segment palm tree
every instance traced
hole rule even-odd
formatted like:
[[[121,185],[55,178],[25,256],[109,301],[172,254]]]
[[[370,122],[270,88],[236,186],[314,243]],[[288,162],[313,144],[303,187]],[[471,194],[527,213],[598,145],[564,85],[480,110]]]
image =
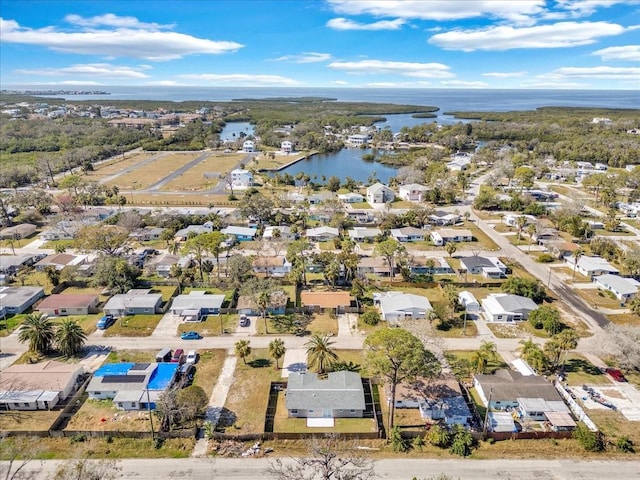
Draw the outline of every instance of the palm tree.
[[[451,256],[456,252],[457,248],[455,244],[450,242],[448,242],[447,244],[446,242],[445,249],[446,251],[449,255],[449,257],[453,257]]]
[[[576,270],[579,259],[583,256],[585,252],[583,248],[581,247],[575,251],[573,255],[574,259],[573,273],[572,278],[572,284],[575,280]]]
[[[57,327],[55,334],[55,341],[58,351],[64,356],[68,358],[73,356],[79,352],[83,347],[87,337],[86,334],[80,325],[74,320],[66,319]]]
[[[478,350],[484,355],[486,356],[487,360],[496,361],[498,357],[497,348],[496,343],[489,341],[482,341],[480,346]]]
[[[54,339],[54,330],[52,322],[41,314],[31,314],[26,317],[19,330],[18,340],[22,343],[28,342],[30,351],[41,354],[45,354],[49,351]]]
[[[485,373],[487,365],[487,357],[479,350],[477,350],[472,353],[471,362],[472,368],[475,373],[481,373],[481,374]]]
[[[521,239],[521,235],[523,230],[527,223],[527,218],[523,215],[517,217],[516,221],[517,229],[517,245],[519,245]]]
[[[529,235],[529,249],[528,247],[529,253],[531,250],[531,246],[533,241],[533,237],[537,230],[536,226],[535,224],[531,224],[527,226],[527,232]]]
[[[317,368],[318,373],[324,373],[327,366],[338,359],[338,356],[331,347],[335,342],[330,341],[329,336],[326,335],[314,334],[309,341],[305,343],[305,347],[307,347],[307,357],[309,366]]]
[[[562,365],[564,368],[568,351],[576,348],[578,343],[579,338],[577,334],[574,330],[569,329],[565,329],[556,335],[554,338],[558,344],[559,348],[561,349],[564,354]]]
[[[283,357],[286,351],[286,349],[283,339],[277,338],[270,342],[268,347],[270,356],[275,359],[275,369],[279,369],[278,360]]]
[[[271,295],[269,291],[265,289],[260,292],[257,297],[256,302],[260,310],[265,326],[265,331],[268,335],[268,326],[266,318],[266,313],[271,301]]]
[[[245,365],[247,364],[246,359],[251,353],[250,341],[246,340],[238,340],[234,346],[235,354],[242,359]]]

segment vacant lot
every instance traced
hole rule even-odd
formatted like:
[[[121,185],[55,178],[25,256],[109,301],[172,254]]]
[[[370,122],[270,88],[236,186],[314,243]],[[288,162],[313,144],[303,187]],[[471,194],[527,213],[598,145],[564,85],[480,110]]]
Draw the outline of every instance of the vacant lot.
[[[104,332],[104,336],[123,336],[127,337],[148,336],[152,334],[162,317],[162,315],[131,315],[116,320],[116,322]]]
[[[224,174],[231,170],[244,158],[245,154],[216,154],[210,156],[182,174],[180,176],[161,187],[162,191],[199,191],[208,189],[213,187],[219,183],[220,179],[218,175],[205,177],[205,173],[210,174],[214,173],[219,174]]]
[[[596,288],[592,288],[588,289],[574,289],[588,304],[598,308],[600,307],[609,309],[624,308],[620,306],[620,301],[607,292],[604,292]]]
[[[5,412],[0,412],[0,431],[39,431],[48,430],[59,415],[61,411],[7,411]]]
[[[113,161],[103,163],[97,166],[95,170],[87,173],[86,178],[90,181],[99,181],[105,178],[127,170],[135,169],[137,164],[149,159],[154,156],[162,154],[164,152],[145,152],[143,153],[139,153],[129,156],[128,155],[124,161],[121,157]]]
[[[178,325],[178,334],[189,331],[195,331],[205,336],[209,336],[222,335],[224,331],[230,332],[234,330],[236,325],[237,317],[236,315],[224,314],[219,315],[208,315],[205,320],[201,322],[183,322]]]
[[[566,380],[569,385],[574,386],[578,386],[586,384],[597,385],[610,385],[611,383],[607,375],[603,374],[599,369],[578,353],[572,353],[567,356],[567,359],[564,368],[566,375]]]
[[[199,356],[199,360],[196,366],[196,374],[194,380],[194,384],[200,386],[210,396],[220,374],[226,355],[226,350],[198,350]]]

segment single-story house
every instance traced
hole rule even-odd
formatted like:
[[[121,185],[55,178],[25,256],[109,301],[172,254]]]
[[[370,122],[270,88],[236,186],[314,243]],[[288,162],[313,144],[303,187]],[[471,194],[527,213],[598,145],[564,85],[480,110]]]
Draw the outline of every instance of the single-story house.
[[[4,273],[8,275],[12,275],[16,273],[19,269],[25,266],[33,265],[36,256],[29,254],[23,255],[0,255],[0,273]]]
[[[256,256],[253,260],[253,269],[255,273],[264,275],[268,277],[283,277],[291,272],[292,264],[288,262],[285,256]]]
[[[412,274],[421,275],[445,275],[452,274],[455,272],[444,257],[412,257],[410,268]]]
[[[512,227],[518,227],[518,223],[520,218],[524,218],[525,225],[534,224],[538,222],[535,216],[524,214],[507,214],[503,216],[502,221],[505,224]]]
[[[388,187],[380,183],[376,183],[366,188],[366,195],[367,201],[371,204],[379,204],[391,202],[395,199],[395,193]]]
[[[28,286],[20,287],[12,287],[2,286],[0,289],[0,304],[5,308],[6,314],[19,314],[24,312],[28,309],[40,299],[45,296],[44,289],[41,287]]]
[[[317,193],[314,193],[307,196],[306,199],[310,205],[320,205],[324,202],[335,199],[335,194],[332,192],[321,192]]]
[[[425,231],[418,228],[409,226],[396,229],[391,229],[390,234],[391,237],[400,242],[409,242],[424,241],[425,237]]]
[[[296,236],[291,230],[291,227],[287,225],[275,226],[268,225],[264,229],[263,236],[262,236],[264,240],[274,240],[278,239],[287,240],[294,240]]]
[[[108,399],[112,400],[116,408],[122,410],[140,410],[155,409],[159,396],[175,382],[179,366],[178,362],[154,363],[132,363],[123,362],[106,364],[99,368],[94,374],[86,389],[89,398],[103,400]]]
[[[82,315],[86,315],[90,313],[96,313],[99,302],[99,297],[94,294],[52,294],[41,301],[35,308],[38,312],[52,316]]]
[[[379,305],[382,317],[385,321],[398,321],[408,319],[425,319],[427,311],[433,309],[427,297],[396,291],[389,292],[379,293],[374,293],[374,304]]]
[[[304,418],[361,418],[366,408],[365,404],[364,389],[360,375],[354,372],[345,371],[329,372],[326,378],[319,378],[316,373],[291,372],[288,379],[286,394],[286,406],[289,417]]]
[[[557,400],[549,400],[549,401],[539,397],[527,398],[518,397],[517,399],[519,411],[522,419],[526,421],[547,421],[546,413],[559,413],[570,414],[570,409],[561,399]]]
[[[23,238],[27,238],[35,233],[37,228],[36,225],[31,224],[27,223],[23,223],[9,227],[0,230],[0,240],[19,240]]]
[[[401,185],[399,188],[399,192],[398,196],[404,200],[408,201],[412,201],[419,202],[423,201],[425,194],[429,189],[429,188],[423,185],[419,184],[412,183],[412,184]]]
[[[320,242],[329,241],[339,237],[339,232],[338,228],[325,226],[320,227],[312,228],[306,230],[306,238],[311,241],[316,241]]]
[[[225,296],[220,294],[209,294],[205,291],[200,291],[194,290],[187,294],[179,295],[174,298],[171,305],[170,310],[172,314],[182,316],[184,321],[200,321],[208,315],[219,315]]]
[[[482,301],[483,314],[487,322],[513,322],[526,320],[530,312],[538,309],[538,306],[529,298],[517,295],[499,293],[501,294],[491,294]]]
[[[469,242],[473,241],[473,235],[471,231],[467,229],[439,229],[439,230],[431,232],[430,237],[431,241],[437,246],[441,246],[447,243],[452,242]]]
[[[351,240],[358,242],[373,241],[383,233],[379,228],[365,227],[355,227],[352,229],[348,230],[348,234]]]
[[[361,203],[365,201],[366,200],[364,196],[363,195],[359,193],[350,192],[348,193],[342,194],[338,194],[338,199],[343,202],[346,203]]]
[[[266,308],[266,313],[272,315],[284,315],[286,312],[286,308],[289,301],[289,295],[283,290],[278,290],[271,293],[270,298],[270,305]],[[256,304],[254,299],[247,295],[242,295],[238,297],[236,308],[238,313],[244,315],[257,316],[263,314]]]
[[[74,239],[78,231],[88,223],[72,220],[64,220],[59,222],[52,228],[44,231],[39,234],[39,237],[44,241],[69,240]]]
[[[116,316],[120,316],[142,314],[155,314],[161,312],[162,298],[162,294],[153,294],[146,290],[138,290],[134,289],[124,294],[118,294],[111,297],[107,302],[103,308],[104,313]]]
[[[640,286],[640,282],[632,278],[620,277],[622,276],[607,274],[593,277],[593,282],[597,285],[599,289],[606,290],[612,292],[616,297],[623,304],[636,297]]]
[[[590,278],[606,274],[618,275],[620,273],[618,269],[614,267],[605,259],[597,256],[588,256],[584,255],[578,257],[577,264],[575,257],[573,255],[565,259],[568,264],[578,272],[583,275]]]
[[[579,245],[573,242],[567,242],[561,239],[554,239],[550,240],[539,240],[547,249],[549,253],[560,259],[570,256],[579,249],[581,249]]]
[[[357,209],[347,209],[346,214],[348,219],[360,224],[373,223],[375,220],[375,216],[373,212],[369,210]]]
[[[257,229],[248,227],[236,226],[228,226],[220,231],[221,233],[232,236],[239,242],[247,241],[251,241],[255,239],[257,233]]]
[[[82,364],[72,364],[55,361],[47,361],[33,364],[13,364],[0,372],[0,410],[49,410],[53,408],[61,401],[65,400],[75,389],[79,382],[80,377],[85,373]]]
[[[316,292],[306,290],[301,292],[301,302],[303,306],[307,308],[318,309],[322,311],[331,309],[340,313],[344,312],[345,308],[351,305],[352,298],[349,292],[343,291],[338,291]]]
[[[451,171],[463,171],[467,169],[471,163],[473,157],[471,154],[464,152],[457,152],[451,156],[451,161],[447,163],[447,168]]]
[[[212,222],[208,221],[201,225],[190,225],[177,231],[174,235],[174,240],[177,242],[184,242],[193,235],[198,235],[204,233],[209,233],[213,231],[214,226]]]
[[[359,258],[357,269],[357,273],[362,276],[369,275],[373,275],[381,277],[390,277],[395,275],[395,271],[391,272],[388,262],[383,258],[378,256],[372,257],[367,256]]]
[[[506,277],[507,266],[496,257],[491,257],[471,256],[469,257],[460,257],[460,271],[471,274],[481,274],[487,278],[494,278],[496,279]]]
[[[445,211],[437,210],[433,214],[429,215],[430,222],[436,225],[440,226],[453,225],[459,222],[461,218],[459,214],[454,213]]]
[[[129,235],[129,237],[135,240],[140,242],[149,241],[156,241],[161,239],[165,229],[158,227],[145,227],[136,230]]]
[[[541,376],[535,375],[525,376],[513,370],[505,369],[499,369],[493,374],[474,374],[473,379],[473,384],[484,406],[493,409],[502,410],[519,408],[518,398],[540,398],[546,401],[563,401],[553,384]],[[489,397],[491,397],[491,405],[489,405]]]
[[[479,312],[480,308],[480,304],[472,293],[468,291],[461,291],[458,295],[458,300],[459,304],[463,307],[467,313],[472,313]]]
[[[55,267],[57,270],[61,270],[67,266],[71,266],[80,265],[86,261],[86,255],[81,255],[77,256],[69,254],[64,253],[55,254],[49,255],[35,264],[35,270],[43,271],[46,267],[51,266]]]

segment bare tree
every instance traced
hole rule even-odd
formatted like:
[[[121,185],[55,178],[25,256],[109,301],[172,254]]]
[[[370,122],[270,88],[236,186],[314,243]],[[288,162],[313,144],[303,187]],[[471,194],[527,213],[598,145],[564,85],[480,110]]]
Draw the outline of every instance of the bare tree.
[[[86,454],[82,454],[79,458],[70,459],[59,465],[52,476],[48,478],[51,480],[114,480],[120,477],[120,468],[115,460],[109,459],[94,460],[86,458]]]
[[[285,460],[279,458],[271,462],[266,473],[277,480],[367,480],[374,477],[373,464],[369,459],[353,452],[354,448],[340,442],[337,436],[329,434],[323,439],[314,438],[311,442],[308,457],[292,458]]]
[[[7,439],[4,434],[0,436],[0,457],[5,462],[1,470],[0,468],[0,474],[4,480],[28,480],[38,478],[40,471],[31,467],[27,468],[28,465],[35,460],[42,449],[39,445],[37,438],[17,438]]]

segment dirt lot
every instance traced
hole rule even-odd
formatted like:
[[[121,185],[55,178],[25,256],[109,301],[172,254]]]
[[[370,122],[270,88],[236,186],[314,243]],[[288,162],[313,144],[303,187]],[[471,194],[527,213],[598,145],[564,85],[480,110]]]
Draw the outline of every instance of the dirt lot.
[[[222,174],[227,172],[231,169],[244,158],[244,154],[217,154],[209,157],[185,172],[175,179],[162,186],[161,191],[199,191],[211,188],[218,184],[220,180],[218,176],[207,178],[203,175],[206,173],[215,173]]]

